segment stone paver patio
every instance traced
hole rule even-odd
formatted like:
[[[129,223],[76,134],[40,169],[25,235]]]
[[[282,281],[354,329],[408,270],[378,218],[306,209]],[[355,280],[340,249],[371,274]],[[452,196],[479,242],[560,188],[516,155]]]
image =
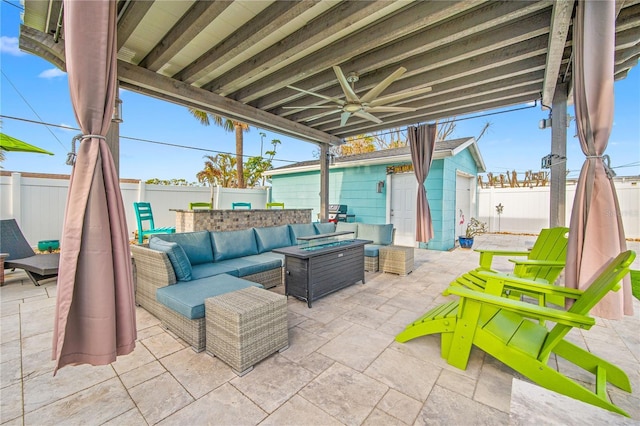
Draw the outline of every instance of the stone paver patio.
[[[162,328],[158,320],[143,309],[137,308],[138,342],[135,352],[106,367],[79,366],[62,368],[54,378],[51,357],[52,321],[55,309],[56,281],[35,288],[22,272],[7,272],[6,283],[0,290],[1,311],[0,384],[0,421],[3,425],[70,424],[144,425],[149,424],[317,425],[494,424],[570,424],[572,420],[558,420],[566,405],[545,403],[543,412],[522,416],[522,405],[512,400],[512,387],[533,398],[528,381],[495,359],[474,348],[467,371],[458,370],[441,359],[439,336],[428,336],[399,345],[393,337],[428,308],[445,300],[441,293],[455,276],[477,266],[478,256],[474,251],[458,249],[448,252],[416,250],[414,272],[406,277],[380,273],[368,274],[366,285],[355,285],[314,302],[312,310],[295,298],[288,299],[289,349],[266,359],[245,376],[237,377],[225,363],[204,353],[195,353],[182,341]],[[640,423],[640,303],[635,300],[635,315],[619,321],[599,320],[590,331],[572,331],[571,339],[624,369],[630,377],[634,391],[631,395],[609,386],[611,399],[633,416],[630,420],[595,408],[609,423],[627,424]],[[478,236],[475,247],[520,249],[532,245],[535,236],[493,235]],[[579,379],[592,380],[559,360],[559,369]],[[640,243],[629,243],[630,249],[640,250]],[[508,268],[509,263],[501,259],[500,267]],[[633,269],[640,269],[637,259]]]

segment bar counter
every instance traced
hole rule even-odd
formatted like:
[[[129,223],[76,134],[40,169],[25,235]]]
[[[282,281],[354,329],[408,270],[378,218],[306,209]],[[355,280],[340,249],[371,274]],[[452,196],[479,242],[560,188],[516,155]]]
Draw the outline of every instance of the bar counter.
[[[312,209],[250,209],[224,210],[198,209],[192,210],[170,209],[176,212],[176,232],[188,232],[205,230],[210,231],[222,231],[239,230],[257,227],[266,227],[283,225],[288,224],[311,223]]]

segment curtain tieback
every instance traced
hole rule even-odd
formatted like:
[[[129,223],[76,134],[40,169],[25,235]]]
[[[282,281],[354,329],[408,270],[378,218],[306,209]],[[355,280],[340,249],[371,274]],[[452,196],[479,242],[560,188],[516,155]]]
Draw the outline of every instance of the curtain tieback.
[[[616,175],[615,171],[611,168],[610,163],[610,157],[607,155],[600,155],[602,156],[594,155],[589,155],[585,157],[588,159],[598,159],[598,158],[603,160],[603,165],[608,178],[611,179],[616,176]]]
[[[66,164],[74,167],[75,163],[77,154],[76,153],[76,141],[87,139],[96,138],[101,139],[106,141],[106,137],[101,135],[93,134],[84,135],[80,134],[74,136],[72,140],[71,147],[71,152],[67,154]]]

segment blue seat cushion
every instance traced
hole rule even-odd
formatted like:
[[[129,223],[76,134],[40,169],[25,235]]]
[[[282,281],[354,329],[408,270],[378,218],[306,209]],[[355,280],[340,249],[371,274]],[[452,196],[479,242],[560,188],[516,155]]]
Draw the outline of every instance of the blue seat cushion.
[[[374,244],[366,244],[364,247],[364,256],[371,257],[378,257],[379,255],[379,249],[382,245]]]
[[[214,258],[216,262],[223,260],[258,254],[258,248],[255,235],[253,228],[249,229],[233,231],[210,232],[214,254]]]
[[[319,234],[333,233],[334,232],[336,227],[335,223],[329,222],[325,222],[327,223],[314,223],[314,227],[316,228],[316,233]]]
[[[205,299],[249,287],[254,286],[260,288],[264,288],[261,284],[255,283],[225,274],[212,277],[189,281],[190,282],[182,282],[157,289],[156,294],[157,301],[168,308],[173,310],[190,319],[196,319],[205,317],[205,310],[204,303]]]
[[[223,260],[222,262],[213,262],[206,264],[196,265],[192,266],[192,279],[199,279],[218,275],[227,273],[234,276],[237,276],[237,269],[231,265],[226,265]]]
[[[315,226],[311,223],[307,223],[305,224],[292,224],[288,225],[290,232],[291,239],[292,245],[296,245],[298,243],[297,240],[298,237],[305,237],[312,236],[317,234]]]
[[[384,245],[388,245],[392,244],[393,234],[393,224],[368,224],[358,223],[358,239],[371,240],[375,244]]]
[[[192,278],[192,266],[183,248],[178,244],[174,242],[169,242],[157,237],[150,239],[149,248],[154,250],[161,251],[166,253],[174,270],[177,280],[182,281],[190,281]]]
[[[356,223],[338,222],[336,225],[336,232],[342,232],[344,231],[349,232],[353,232],[353,238],[358,238],[358,224]]]
[[[241,277],[267,271],[268,270],[277,269],[281,268],[281,261],[277,259],[257,259],[252,256],[246,257],[232,259],[228,259],[221,262],[227,267],[235,267],[235,273],[230,273],[230,275]]]
[[[254,228],[258,249],[258,253],[268,252],[276,248],[287,247],[292,245],[288,225],[282,225],[282,226]]]
[[[169,234],[153,237],[154,238],[160,238],[166,241],[178,243],[184,250],[192,266],[215,261],[214,260],[213,251],[208,231],[197,231],[195,232]]]
[[[248,256],[243,257],[243,259],[250,260],[254,260],[260,262],[265,262],[269,261],[274,260],[280,261],[280,266],[284,266],[285,255],[277,253],[270,252],[267,252],[256,255]]]

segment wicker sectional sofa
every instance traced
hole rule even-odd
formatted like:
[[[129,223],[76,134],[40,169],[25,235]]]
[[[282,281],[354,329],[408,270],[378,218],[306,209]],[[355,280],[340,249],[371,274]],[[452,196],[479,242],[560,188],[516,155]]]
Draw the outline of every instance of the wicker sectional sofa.
[[[336,228],[332,223],[318,224],[301,224],[223,232],[202,231],[185,233],[153,235],[147,246],[131,245],[131,251],[134,263],[136,290],[136,303],[161,320],[163,325],[188,343],[197,352],[204,350],[206,344],[204,299],[252,286],[269,288],[283,283],[283,256],[272,252],[273,249],[293,245],[298,237],[331,232]]]
[[[365,263],[364,270],[370,272],[377,272],[379,269],[379,247],[392,245],[395,237],[395,230],[392,224],[374,224],[354,223],[338,222],[336,228],[336,232],[343,231],[354,232],[354,238],[374,241],[373,243],[365,245],[364,249]]]

